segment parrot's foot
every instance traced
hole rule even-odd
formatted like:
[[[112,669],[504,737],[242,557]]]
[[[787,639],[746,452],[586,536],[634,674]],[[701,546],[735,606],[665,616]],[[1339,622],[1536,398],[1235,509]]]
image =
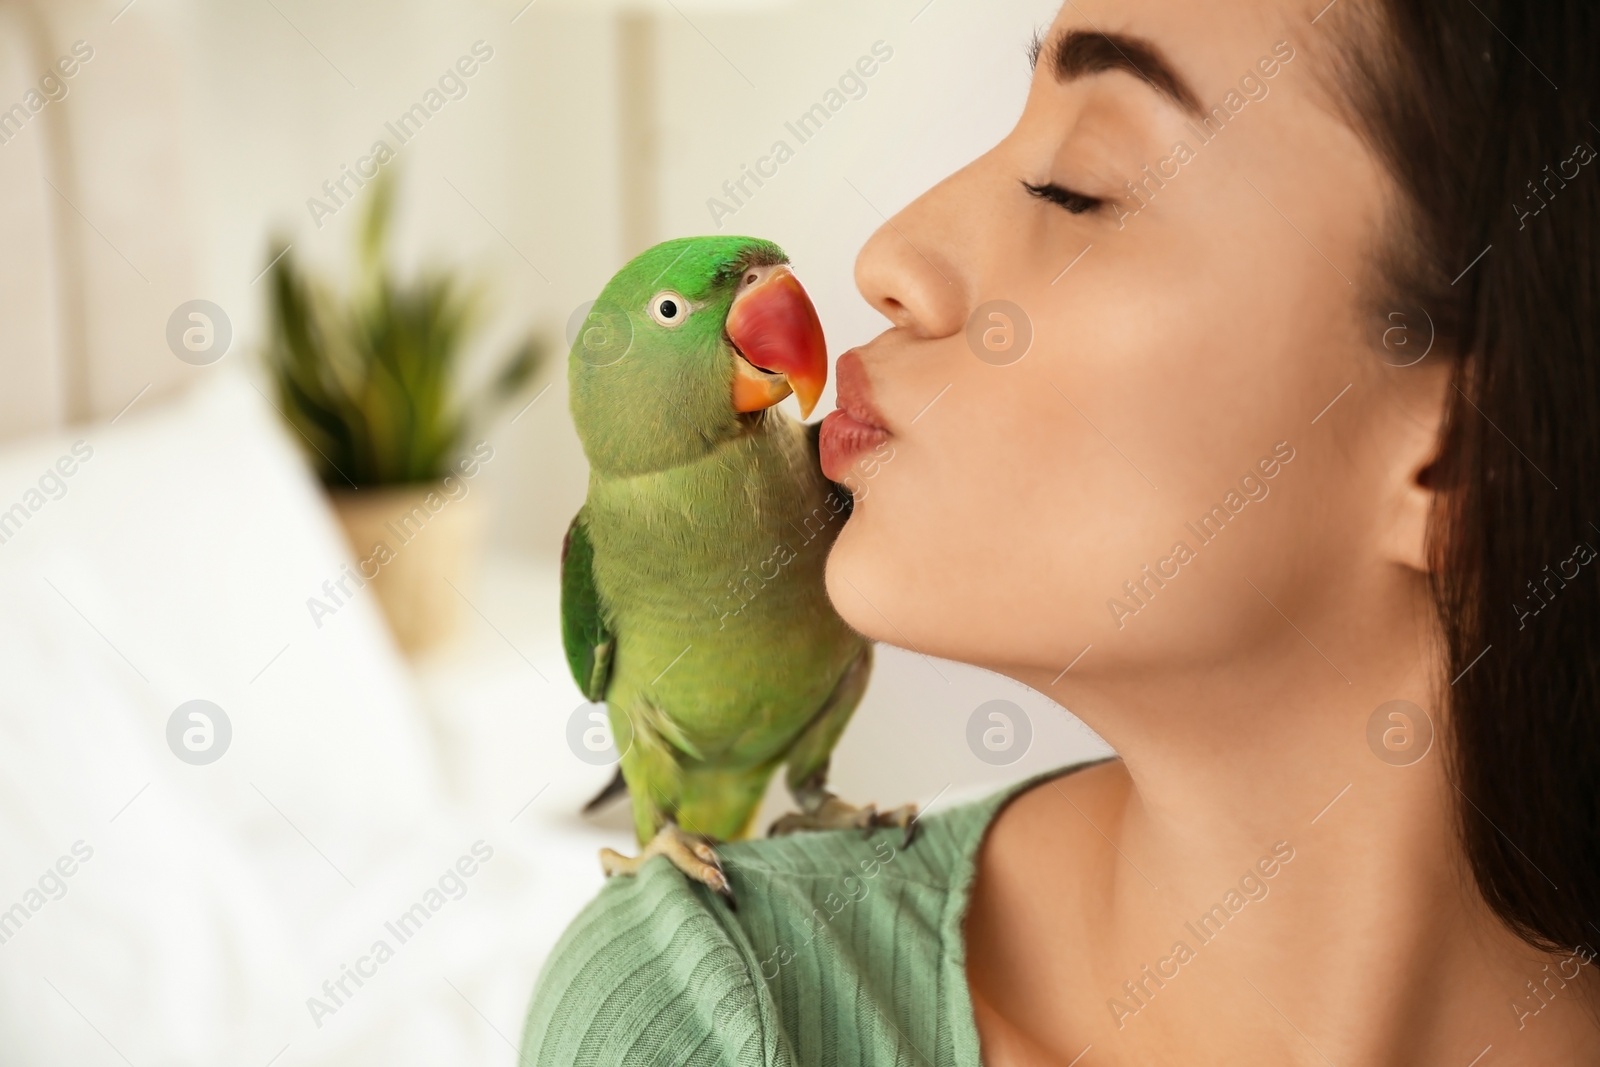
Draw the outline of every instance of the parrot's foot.
[[[663,856],[688,877],[707,886],[725,898],[730,906],[736,908],[736,901],[720,860],[709,839],[701,835],[688,833],[670,821],[665,823],[637,857],[627,857],[607,847],[600,850],[602,868],[607,876],[636,874],[640,867],[653,856]]]
[[[774,821],[769,828],[768,836],[776,836],[801,831],[847,829],[860,829],[867,835],[882,827],[900,827],[903,832],[902,847],[909,846],[916,835],[918,810],[915,804],[906,804],[885,812],[879,812],[873,804],[858,807],[825,790],[820,790],[815,794],[798,798],[802,803],[802,811],[787,814]]]

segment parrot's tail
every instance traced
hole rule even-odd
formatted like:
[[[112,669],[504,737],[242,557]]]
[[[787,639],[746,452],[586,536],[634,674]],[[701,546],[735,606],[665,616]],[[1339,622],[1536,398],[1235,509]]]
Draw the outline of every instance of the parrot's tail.
[[[626,795],[628,791],[627,784],[619,767],[611,781],[599,792],[584,805],[581,810],[584,815],[591,815],[602,808]]]

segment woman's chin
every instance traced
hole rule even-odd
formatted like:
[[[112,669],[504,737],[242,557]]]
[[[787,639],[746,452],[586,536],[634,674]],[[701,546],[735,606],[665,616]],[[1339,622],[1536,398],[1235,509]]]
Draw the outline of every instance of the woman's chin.
[[[930,588],[916,577],[919,570],[903,547],[861,525],[859,513],[849,520],[830,552],[825,571],[826,590],[835,609],[848,625],[871,640],[944,658],[961,658],[967,652],[959,626],[953,625],[949,604],[942,599],[947,587]]]
[[[862,537],[861,516],[855,513],[845,525],[829,552],[825,569],[825,582],[828,595],[836,611],[852,628],[872,639],[893,642],[893,632],[873,603],[877,599],[871,587],[882,582],[881,561],[876,559],[870,537]]]

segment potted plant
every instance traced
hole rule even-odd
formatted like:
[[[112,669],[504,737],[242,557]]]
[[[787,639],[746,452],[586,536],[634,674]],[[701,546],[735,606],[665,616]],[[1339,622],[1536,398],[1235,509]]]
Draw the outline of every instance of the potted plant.
[[[356,572],[341,587],[348,596],[370,583],[400,645],[410,653],[426,649],[451,633],[460,610],[458,593],[481,542],[483,513],[472,483],[494,451],[486,442],[469,442],[468,433],[524,385],[545,359],[545,344],[531,334],[518,345],[478,394],[464,401],[460,395],[460,361],[466,343],[480,322],[481,291],[437,269],[406,280],[396,278],[386,261],[395,187],[387,172],[373,184],[359,229],[355,279],[347,294],[303,273],[281,242],[273,246],[265,357],[282,411],[307,448],[356,557]],[[324,607],[330,615],[344,600],[337,588]]]

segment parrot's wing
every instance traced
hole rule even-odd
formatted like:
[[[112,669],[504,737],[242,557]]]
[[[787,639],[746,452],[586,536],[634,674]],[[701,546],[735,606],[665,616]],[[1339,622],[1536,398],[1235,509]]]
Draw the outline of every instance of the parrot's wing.
[[[614,639],[603,618],[598,595],[593,578],[593,550],[580,511],[571,523],[564,539],[561,557],[561,609],[563,646],[575,682],[588,701],[598,702],[604,699],[608,683]]]

